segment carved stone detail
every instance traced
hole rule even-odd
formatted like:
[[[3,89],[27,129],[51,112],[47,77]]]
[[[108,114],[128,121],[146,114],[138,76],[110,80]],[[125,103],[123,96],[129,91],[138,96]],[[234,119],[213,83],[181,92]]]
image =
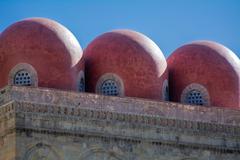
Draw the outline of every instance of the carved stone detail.
[[[103,149],[105,148],[95,147],[91,147],[90,149],[85,152],[80,156],[79,160],[101,160],[99,159],[104,160],[124,160],[123,156],[122,156],[115,152],[111,150],[110,151],[108,150]]]
[[[80,148],[73,157],[72,160],[89,159],[95,159],[99,156],[108,159],[130,159],[134,160],[139,159],[154,159],[165,160],[169,159],[178,160],[199,158],[196,160],[201,160],[208,159],[210,152],[215,159],[223,159],[218,157],[225,155],[225,159],[239,159],[240,147],[240,126],[238,122],[240,115],[240,111],[236,110],[215,108],[197,107],[193,107],[179,104],[156,102],[152,101],[128,98],[110,97],[105,97],[98,95],[67,92],[47,89],[18,87],[11,87],[0,90],[0,96],[3,96],[3,103],[0,108],[0,136],[3,140],[3,147],[8,144],[6,138],[12,134],[10,138],[17,137],[17,147],[25,146],[22,159],[38,159],[43,158],[60,159],[59,153],[63,151],[63,155],[71,157],[71,153],[67,152]],[[171,152],[175,154],[175,158],[169,158],[166,153]],[[55,147],[60,147],[60,151],[56,151]],[[48,144],[43,140],[51,142]]]
[[[25,157],[24,160],[26,159],[27,160],[63,160],[62,157],[59,156],[56,151],[53,150],[51,146],[45,144],[39,143],[37,144],[28,150],[24,157]]]

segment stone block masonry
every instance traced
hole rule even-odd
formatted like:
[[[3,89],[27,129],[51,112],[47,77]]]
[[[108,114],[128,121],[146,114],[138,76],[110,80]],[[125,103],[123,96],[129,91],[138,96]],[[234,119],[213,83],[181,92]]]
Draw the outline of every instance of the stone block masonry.
[[[71,92],[47,89],[43,88],[13,87],[7,86],[0,91],[0,159],[7,160],[33,160],[37,159],[70,160],[94,160],[98,159],[123,160],[141,160],[145,159],[162,160],[219,160],[223,159],[236,160],[240,159],[240,128],[239,124],[240,110],[224,109],[213,107],[210,108],[186,105],[174,103],[152,101],[144,99],[130,98],[110,97],[92,94]]]

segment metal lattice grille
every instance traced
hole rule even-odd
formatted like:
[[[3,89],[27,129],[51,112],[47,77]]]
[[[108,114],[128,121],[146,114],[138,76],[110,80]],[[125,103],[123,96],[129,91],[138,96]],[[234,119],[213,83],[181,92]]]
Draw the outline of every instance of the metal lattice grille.
[[[22,70],[18,72],[17,72],[14,78],[14,85],[25,86],[31,86],[31,76],[26,70]]]
[[[197,90],[193,90],[189,92],[187,96],[186,102],[189,104],[202,105],[204,104],[203,96],[201,92]]]
[[[115,96],[119,95],[119,89],[117,83],[113,80],[107,80],[105,81],[104,81],[101,87],[101,91],[103,95],[110,95]]]

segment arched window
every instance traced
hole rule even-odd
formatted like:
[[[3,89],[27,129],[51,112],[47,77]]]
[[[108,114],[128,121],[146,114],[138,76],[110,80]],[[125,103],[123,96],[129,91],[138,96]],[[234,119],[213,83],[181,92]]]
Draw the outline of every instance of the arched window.
[[[30,64],[24,63],[19,63],[10,71],[9,76],[9,85],[26,86],[33,86],[37,87],[38,85],[38,79],[36,70]]]
[[[85,81],[83,77],[80,79],[79,86],[79,90],[80,92],[84,92],[85,90]]]
[[[81,70],[79,73],[79,74],[78,78],[79,76],[78,81],[78,91],[83,92],[85,91],[85,76],[83,71]]]
[[[169,101],[169,93],[168,80],[166,80],[168,79],[164,80],[162,90],[162,99],[165,101]]]
[[[207,89],[202,85],[195,83],[188,85],[183,91],[181,97],[181,102],[183,103],[195,105],[200,105],[205,106],[210,105],[210,99]]]
[[[169,101],[169,87],[167,85],[165,88],[165,94],[164,95],[165,101]]]
[[[107,73],[103,75],[99,78],[99,79],[96,86],[96,92],[103,95],[114,96],[123,96],[124,94],[124,88],[123,83],[120,77],[115,74],[111,73]]]
[[[14,77],[14,85],[25,86],[31,86],[32,82],[31,76],[29,72],[25,70],[21,70],[17,72]]]

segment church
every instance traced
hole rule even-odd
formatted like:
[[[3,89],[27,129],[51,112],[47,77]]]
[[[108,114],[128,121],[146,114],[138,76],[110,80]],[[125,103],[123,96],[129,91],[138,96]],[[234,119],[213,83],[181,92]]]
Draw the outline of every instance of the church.
[[[228,48],[216,42],[204,40],[194,41],[183,45],[178,48],[166,59],[157,44],[143,34],[135,31],[123,29],[106,32],[92,40],[85,49],[82,49],[77,39],[66,27],[56,21],[44,18],[29,18],[14,23],[0,33],[0,152],[0,160],[147,160],[240,160],[240,59]]]

